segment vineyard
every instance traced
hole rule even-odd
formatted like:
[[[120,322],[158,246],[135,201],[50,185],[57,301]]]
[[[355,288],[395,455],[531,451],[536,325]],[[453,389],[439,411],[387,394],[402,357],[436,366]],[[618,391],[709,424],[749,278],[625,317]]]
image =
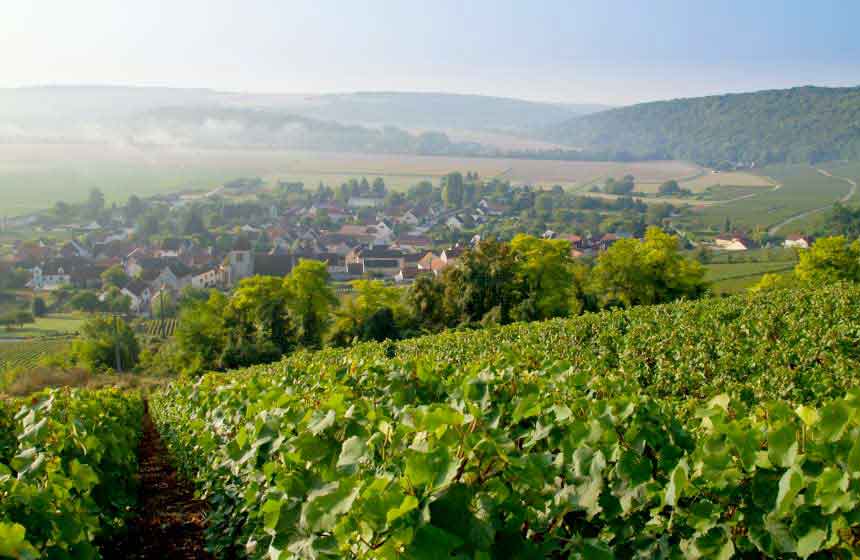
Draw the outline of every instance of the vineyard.
[[[293,355],[280,363],[175,383],[151,399],[154,420],[185,475],[192,477],[211,505],[208,540],[216,555],[261,558],[623,558],[838,557],[860,556],[860,289],[847,285],[613,311],[565,320],[438,335],[404,341]]]
[[[0,372],[12,369],[35,367],[43,357],[61,352],[68,347],[71,338],[65,337],[63,338],[43,338],[19,342],[5,343],[0,343]]]
[[[170,319],[154,319],[142,321],[139,326],[138,331],[142,334],[146,336],[162,338],[168,338],[174,335],[178,319],[172,318]]]
[[[109,537],[123,528],[125,519],[136,501],[137,445],[143,413],[143,402],[137,394],[125,394],[115,389],[90,390],[66,389],[45,392],[18,402],[0,402],[0,557],[27,558],[98,558],[96,540]]]

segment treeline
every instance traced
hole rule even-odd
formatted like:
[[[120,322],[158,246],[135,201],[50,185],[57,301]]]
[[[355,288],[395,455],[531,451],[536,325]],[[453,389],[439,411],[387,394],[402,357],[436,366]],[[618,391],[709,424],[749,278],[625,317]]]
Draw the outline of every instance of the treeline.
[[[860,206],[848,205],[837,202],[834,206],[823,218],[817,226],[817,233],[827,235],[840,235],[852,238],[856,238],[860,237]]]
[[[456,264],[445,269],[438,277],[421,276],[407,290],[375,280],[353,281],[353,293],[341,301],[336,296],[323,263],[304,260],[285,278],[255,276],[244,280],[229,294],[216,292],[188,298],[180,308],[175,340],[148,357],[147,367],[192,373],[210,370],[223,370],[272,361],[299,348],[349,345],[359,341],[396,339],[454,328],[479,328],[483,326],[573,316],[587,310],[667,302],[681,298],[698,298],[707,291],[703,266],[679,253],[679,239],[651,227],[643,240],[621,239],[600,255],[592,266],[572,260],[569,242],[519,235],[510,242],[487,240],[464,252]]]
[[[138,144],[181,144],[205,147],[248,147],[379,153],[391,153],[429,155],[480,155],[484,149],[480,144],[472,142],[454,142],[444,133],[432,131],[416,134],[391,126],[372,128],[310,118],[268,109],[176,107],[153,110],[141,115],[131,123],[129,133]]]
[[[644,103],[573,118],[546,131],[549,139],[592,151],[606,151],[636,159],[679,159],[692,160],[711,167],[758,166],[778,162],[815,162],[842,159],[857,159],[860,155],[860,88],[801,87],[789,89]]]

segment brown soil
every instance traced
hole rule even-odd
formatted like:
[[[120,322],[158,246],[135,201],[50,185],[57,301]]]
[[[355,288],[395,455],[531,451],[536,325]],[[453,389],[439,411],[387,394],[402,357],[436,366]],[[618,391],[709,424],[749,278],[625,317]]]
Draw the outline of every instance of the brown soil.
[[[205,502],[195,499],[192,485],[178,476],[171,463],[170,457],[147,411],[143,423],[143,432],[139,448],[139,463],[140,481],[138,517],[131,519],[128,524],[128,532],[120,539],[102,547],[102,556],[107,559],[209,559],[213,557],[205,551],[204,544],[205,516],[207,508]]]

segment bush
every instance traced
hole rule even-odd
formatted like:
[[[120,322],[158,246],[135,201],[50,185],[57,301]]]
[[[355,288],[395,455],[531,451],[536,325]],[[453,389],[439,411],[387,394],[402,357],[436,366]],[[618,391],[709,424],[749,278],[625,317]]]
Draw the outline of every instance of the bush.
[[[133,331],[124,320],[116,317],[112,318],[97,316],[85,323],[81,329],[81,339],[75,342],[73,346],[73,354],[78,361],[93,370],[100,370],[115,369],[120,371],[133,369],[138,361],[140,350],[137,339]]]

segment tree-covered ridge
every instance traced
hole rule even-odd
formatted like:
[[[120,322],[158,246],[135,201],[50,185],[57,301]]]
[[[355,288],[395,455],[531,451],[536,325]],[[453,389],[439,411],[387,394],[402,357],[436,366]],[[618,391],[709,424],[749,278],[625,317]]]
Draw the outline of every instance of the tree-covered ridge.
[[[644,103],[574,118],[549,130],[549,138],[588,150],[613,151],[616,158],[687,159],[714,166],[742,164],[759,166],[776,162],[810,162],[860,158],[860,88],[827,88],[810,86],[797,88]]]

